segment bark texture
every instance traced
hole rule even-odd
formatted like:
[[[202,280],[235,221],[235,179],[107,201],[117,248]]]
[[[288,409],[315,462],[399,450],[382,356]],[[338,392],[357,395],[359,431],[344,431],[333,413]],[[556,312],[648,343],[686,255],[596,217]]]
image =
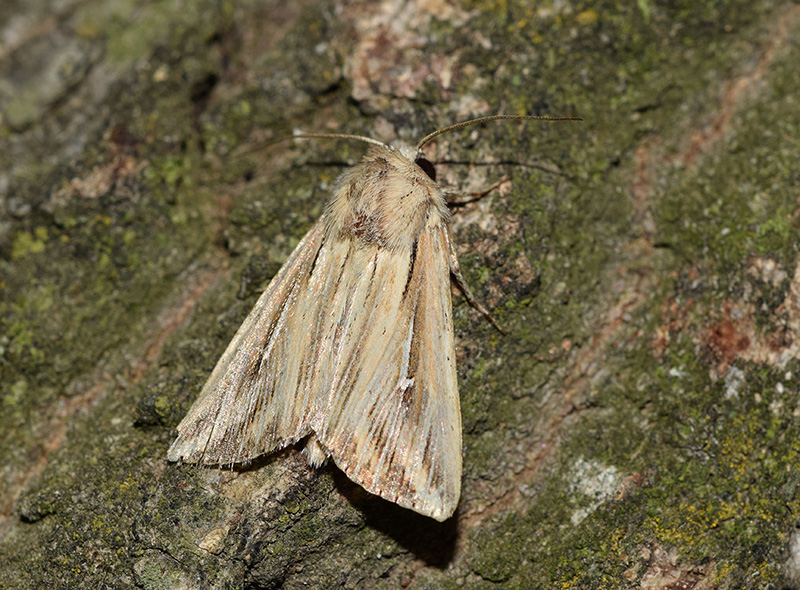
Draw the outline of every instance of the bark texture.
[[[388,1],[164,0],[9,0],[0,5],[0,557],[3,588],[249,588],[664,588],[796,588],[800,582],[800,268],[797,247],[800,230],[800,4],[785,1],[575,2]],[[441,136],[425,151],[446,184],[474,191],[509,173],[513,180],[484,199],[455,211],[453,229],[465,278],[509,334],[504,337],[456,296],[455,319],[464,431],[462,499],[455,517],[441,524],[368,495],[334,468],[311,471],[293,448],[234,472],[171,464],[164,458],[176,426],[262,288],[320,213],[336,175],[365,151],[361,144],[322,141],[264,146],[298,128],[411,141],[452,122],[500,112],[584,116],[584,124],[495,123]]]

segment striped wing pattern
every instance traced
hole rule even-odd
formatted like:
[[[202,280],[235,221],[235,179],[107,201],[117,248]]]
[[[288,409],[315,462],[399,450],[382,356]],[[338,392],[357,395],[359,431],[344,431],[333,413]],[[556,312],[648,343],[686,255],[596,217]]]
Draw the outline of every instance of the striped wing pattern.
[[[450,297],[449,237],[446,223],[428,224],[409,250],[384,248],[327,232],[324,215],[304,238],[265,291],[226,350],[192,408],[178,427],[179,435],[169,451],[168,459],[211,464],[240,463],[312,435],[345,473],[369,492],[442,521],[451,515],[458,503],[461,473],[461,433]]]

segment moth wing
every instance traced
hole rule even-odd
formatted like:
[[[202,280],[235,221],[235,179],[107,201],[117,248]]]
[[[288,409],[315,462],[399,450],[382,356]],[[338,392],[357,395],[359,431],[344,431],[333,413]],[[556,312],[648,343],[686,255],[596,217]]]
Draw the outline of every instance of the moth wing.
[[[449,237],[445,223],[425,227],[411,252],[374,247],[358,249],[361,271],[348,285],[346,280],[338,288],[347,291],[351,309],[345,317],[332,318],[331,329],[339,329],[336,348],[330,360],[331,387],[311,426],[320,442],[347,476],[373,494],[441,521],[453,514],[459,500],[461,473],[461,427],[450,294]]]
[[[168,451],[168,460],[220,464],[231,464],[248,460],[274,449],[297,441],[309,432],[308,421],[315,403],[307,392],[296,391],[304,355],[297,352],[308,349],[312,325],[316,316],[306,303],[319,297],[314,291],[312,273],[324,243],[325,223],[323,217],[304,237],[262,294],[226,349],[195,402],[178,427],[178,436]]]

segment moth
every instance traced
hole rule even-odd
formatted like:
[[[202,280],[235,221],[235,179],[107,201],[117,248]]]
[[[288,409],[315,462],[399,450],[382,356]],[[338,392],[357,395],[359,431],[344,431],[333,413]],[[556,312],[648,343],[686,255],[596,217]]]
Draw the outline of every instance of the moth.
[[[197,399],[177,428],[179,434],[168,451],[168,460],[217,465],[237,464],[306,439],[303,451],[309,464],[317,468],[329,458],[364,490],[439,521],[449,519],[459,503],[462,467],[460,408],[457,381],[450,286],[451,276],[472,304],[489,316],[474,300],[461,274],[449,226],[450,217],[444,190],[436,183],[433,165],[421,156],[422,147],[443,132],[498,119],[564,120],[573,118],[497,115],[458,123],[425,136],[415,147],[387,145],[366,137],[337,134],[306,134],[294,137],[330,137],[361,140],[371,145],[361,161],[340,176],[322,216],[307,233],[267,287],[221,357]]]

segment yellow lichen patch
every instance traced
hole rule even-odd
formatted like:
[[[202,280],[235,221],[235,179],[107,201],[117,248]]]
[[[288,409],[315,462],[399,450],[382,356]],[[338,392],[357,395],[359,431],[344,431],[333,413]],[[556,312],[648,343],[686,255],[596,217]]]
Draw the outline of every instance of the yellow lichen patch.
[[[585,26],[593,24],[598,20],[598,16],[597,12],[591,9],[589,9],[579,13],[576,17],[577,22],[581,25]]]
[[[119,486],[120,491],[124,491],[133,486],[137,484],[137,480],[132,476],[128,475],[123,482]]]

